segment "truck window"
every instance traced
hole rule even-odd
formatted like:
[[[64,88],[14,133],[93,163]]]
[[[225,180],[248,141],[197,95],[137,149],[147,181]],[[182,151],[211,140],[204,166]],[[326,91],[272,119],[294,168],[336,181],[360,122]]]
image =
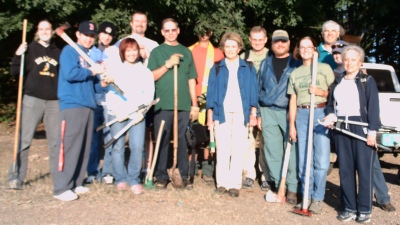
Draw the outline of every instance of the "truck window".
[[[393,82],[390,71],[388,70],[368,69],[367,70],[367,74],[371,75],[375,80],[377,84],[379,93],[380,92],[395,92],[395,90]]]

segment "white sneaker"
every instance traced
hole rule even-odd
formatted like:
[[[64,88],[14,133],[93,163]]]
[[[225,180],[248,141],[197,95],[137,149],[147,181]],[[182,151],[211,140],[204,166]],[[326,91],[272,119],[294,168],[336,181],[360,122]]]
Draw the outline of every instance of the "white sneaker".
[[[78,195],[73,192],[74,191],[69,190],[67,191],[66,191],[61,194],[57,195],[53,195],[53,197],[59,200],[64,201],[72,201],[77,199],[78,197]]]
[[[113,182],[113,178],[114,180],[113,176],[112,176],[109,174],[108,174],[102,178],[103,182],[105,182],[107,184],[112,184]]]
[[[87,193],[88,191],[89,193],[89,188],[81,186],[79,186],[74,189],[73,190],[75,193],[76,194],[78,195]]]

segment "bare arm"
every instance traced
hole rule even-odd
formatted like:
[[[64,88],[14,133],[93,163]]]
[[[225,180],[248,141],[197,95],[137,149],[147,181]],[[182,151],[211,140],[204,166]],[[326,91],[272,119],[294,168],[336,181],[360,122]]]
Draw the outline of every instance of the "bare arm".
[[[296,94],[292,94],[290,98],[289,105],[289,135],[290,139],[291,139],[296,142],[297,140],[297,131],[295,126],[295,122],[297,110],[297,96]]]
[[[192,106],[198,107],[197,99],[195,91],[196,81],[196,79],[189,79],[188,82],[190,95],[192,103]]]

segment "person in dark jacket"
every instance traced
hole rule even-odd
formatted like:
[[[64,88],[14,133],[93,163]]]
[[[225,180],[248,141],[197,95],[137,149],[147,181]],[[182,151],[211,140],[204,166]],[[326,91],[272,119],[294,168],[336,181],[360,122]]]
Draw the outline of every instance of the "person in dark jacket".
[[[349,45],[342,51],[342,59],[346,73],[335,79],[329,94],[328,104],[326,108],[328,116],[324,117],[324,125],[328,127],[332,127],[335,120],[342,119],[345,121],[340,126],[340,128],[367,138],[367,143],[337,131],[334,131],[334,139],[340,168],[339,172],[340,176],[341,193],[345,210],[338,215],[338,220],[343,221],[349,221],[353,219],[360,223],[370,222],[372,209],[373,169],[373,163],[376,156],[375,150],[377,147],[376,132],[381,126],[379,115],[379,107],[378,90],[375,80],[370,76],[365,76],[360,68],[365,56],[364,50],[358,46]],[[347,123],[347,121],[352,121],[368,123],[367,127]],[[355,175],[358,174],[358,183]]]
[[[275,30],[272,36],[272,40],[271,49],[273,53],[264,60],[262,62],[258,73],[259,81],[258,80],[259,90],[258,100],[260,107],[260,115],[258,118],[258,127],[262,132],[264,143],[263,149],[270,172],[271,177],[278,189],[279,186],[284,156],[284,152],[288,138],[288,123],[287,118],[289,99],[287,92],[289,78],[292,71],[301,65],[301,61],[294,59],[293,55],[289,53],[290,45],[289,34],[283,30]],[[298,181],[296,173],[296,161],[295,146],[293,144],[290,158],[286,183],[288,192],[286,201],[291,204],[297,204]]]
[[[58,74],[60,49],[50,43],[52,36],[52,25],[48,20],[43,20],[38,23],[36,35],[38,39],[30,43],[28,47],[26,43],[22,43],[16,52],[16,56],[12,58],[11,69],[11,75],[17,75],[20,73],[21,59],[21,55],[25,53],[24,70],[25,79],[23,93],[20,136],[16,167],[14,171],[13,164],[10,167],[8,176],[10,188],[18,189],[22,187],[22,184],[26,177],[29,150],[37,125],[43,119],[46,131],[46,137],[48,141],[49,154],[49,158],[53,158],[56,150],[57,140],[56,132],[59,126],[58,120],[59,116],[59,108],[57,94]]]

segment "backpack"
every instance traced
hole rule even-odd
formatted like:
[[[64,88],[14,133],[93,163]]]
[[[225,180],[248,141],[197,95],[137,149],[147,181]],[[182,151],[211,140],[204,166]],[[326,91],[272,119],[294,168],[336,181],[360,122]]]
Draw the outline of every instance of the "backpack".
[[[244,54],[244,59],[246,62],[249,57],[250,55],[250,50],[246,50]],[[269,51],[266,51],[266,59],[268,56]]]

